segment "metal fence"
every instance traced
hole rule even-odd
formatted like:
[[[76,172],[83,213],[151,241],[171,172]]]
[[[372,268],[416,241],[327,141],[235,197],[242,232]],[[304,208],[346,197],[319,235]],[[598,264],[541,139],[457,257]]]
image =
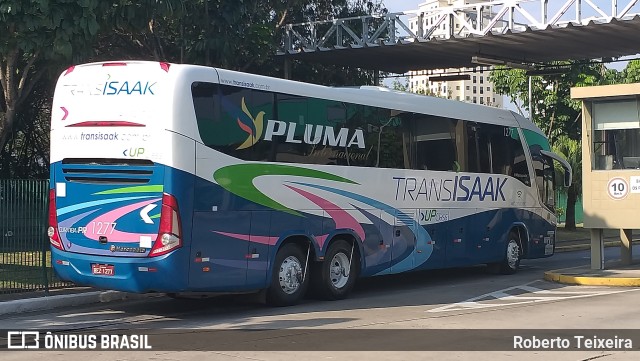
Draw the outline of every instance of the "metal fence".
[[[567,196],[566,191],[559,190],[557,193],[558,197],[557,198],[557,202],[556,207],[562,209],[562,212],[559,214],[558,221],[563,224],[566,220]],[[584,216],[583,209],[583,204],[582,199],[583,198],[579,197],[576,202],[575,207],[575,220],[576,224],[583,223]]]
[[[46,290],[69,286],[69,284],[61,281],[55,277],[51,264],[51,256],[47,234],[47,228],[48,196],[49,184],[48,180],[0,180],[0,294],[38,290]]]

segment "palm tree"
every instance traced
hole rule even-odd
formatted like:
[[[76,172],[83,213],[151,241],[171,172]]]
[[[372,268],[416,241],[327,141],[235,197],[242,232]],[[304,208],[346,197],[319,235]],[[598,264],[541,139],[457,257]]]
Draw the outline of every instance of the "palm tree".
[[[561,136],[557,137],[553,147],[553,151],[561,155],[568,161],[572,168],[573,174],[572,184],[567,188],[567,203],[565,227],[568,230],[576,230],[575,213],[575,207],[578,197],[582,197],[582,149],[581,142],[570,138],[562,134]],[[560,166],[556,164],[556,173],[560,172],[561,175],[564,172]]]

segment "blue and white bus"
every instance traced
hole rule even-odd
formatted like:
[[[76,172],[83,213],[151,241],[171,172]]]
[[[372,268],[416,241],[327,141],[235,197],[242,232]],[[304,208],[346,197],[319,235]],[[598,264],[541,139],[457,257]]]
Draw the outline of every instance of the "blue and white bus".
[[[136,292],[190,293],[263,291],[271,305],[296,304],[309,289],[328,299],[345,298],[358,278],[429,269],[487,264],[504,273],[515,273],[521,259],[547,257],[554,253],[556,223],[553,158],[562,162],[570,179],[570,166],[550,150],[548,140],[532,122],[508,110],[372,87],[334,88],[207,67],[153,62],[123,61],[72,66],[59,77],[53,102],[51,129],[51,173],[49,233],[54,270],[63,279],[100,288]]]

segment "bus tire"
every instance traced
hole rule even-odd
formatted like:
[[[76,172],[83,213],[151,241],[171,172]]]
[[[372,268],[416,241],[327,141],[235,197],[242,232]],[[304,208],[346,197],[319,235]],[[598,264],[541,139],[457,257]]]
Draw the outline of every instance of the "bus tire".
[[[273,306],[288,306],[296,304],[301,300],[305,293],[309,282],[309,277],[305,273],[305,264],[308,260],[300,247],[293,243],[289,243],[281,247],[276,254],[272,276],[270,285],[266,293],[266,303]]]
[[[511,231],[508,236],[508,239],[503,260],[499,263],[495,265],[497,269],[498,273],[508,275],[516,273],[519,267],[520,263],[521,255],[521,251],[520,240],[516,232]]]
[[[337,240],[330,245],[327,251],[323,262],[318,263],[314,271],[312,280],[313,284],[314,294],[324,299],[331,300],[337,300],[346,298],[354,286],[357,276],[359,263],[357,253],[352,244],[344,240]]]

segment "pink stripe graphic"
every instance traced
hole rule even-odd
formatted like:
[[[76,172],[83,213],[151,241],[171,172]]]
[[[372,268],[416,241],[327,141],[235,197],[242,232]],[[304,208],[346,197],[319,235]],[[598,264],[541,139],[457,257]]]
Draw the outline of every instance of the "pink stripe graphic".
[[[100,236],[106,236],[109,240],[109,242],[139,242],[140,237],[143,236],[151,237],[152,240],[156,240],[157,234],[147,234],[124,232],[113,229],[112,224],[117,223],[116,221],[123,216],[162,199],[160,198],[154,198],[156,199],[147,200],[121,207],[101,215],[87,223],[86,228],[85,236],[90,239],[97,241]]]
[[[360,238],[363,242],[365,238],[365,233],[360,223],[347,212],[336,205],[324,199],[303,190],[287,185],[286,186],[314,203],[324,210],[334,221],[336,225],[336,228],[341,228],[352,229]],[[213,232],[222,235],[242,240],[268,245],[273,245],[278,241],[279,237],[263,236],[216,231],[211,231]],[[315,237],[320,248],[322,248],[329,234],[325,234]]]
[[[262,244],[270,245],[274,245],[277,241],[279,237],[263,236],[249,235],[233,233],[218,231],[212,231],[215,233],[242,240],[249,241]]]
[[[218,231],[212,231],[212,232],[226,236],[246,241],[268,245],[274,245],[278,241],[279,237],[264,236],[250,235],[234,233]],[[329,235],[322,235],[315,237],[320,247],[322,247],[328,236]]]
[[[365,233],[360,223],[347,212],[336,205],[324,199],[306,191],[288,185],[284,185],[295,191],[311,201],[327,212],[334,221],[337,229],[341,228],[352,229],[359,237],[363,242],[365,238]]]

